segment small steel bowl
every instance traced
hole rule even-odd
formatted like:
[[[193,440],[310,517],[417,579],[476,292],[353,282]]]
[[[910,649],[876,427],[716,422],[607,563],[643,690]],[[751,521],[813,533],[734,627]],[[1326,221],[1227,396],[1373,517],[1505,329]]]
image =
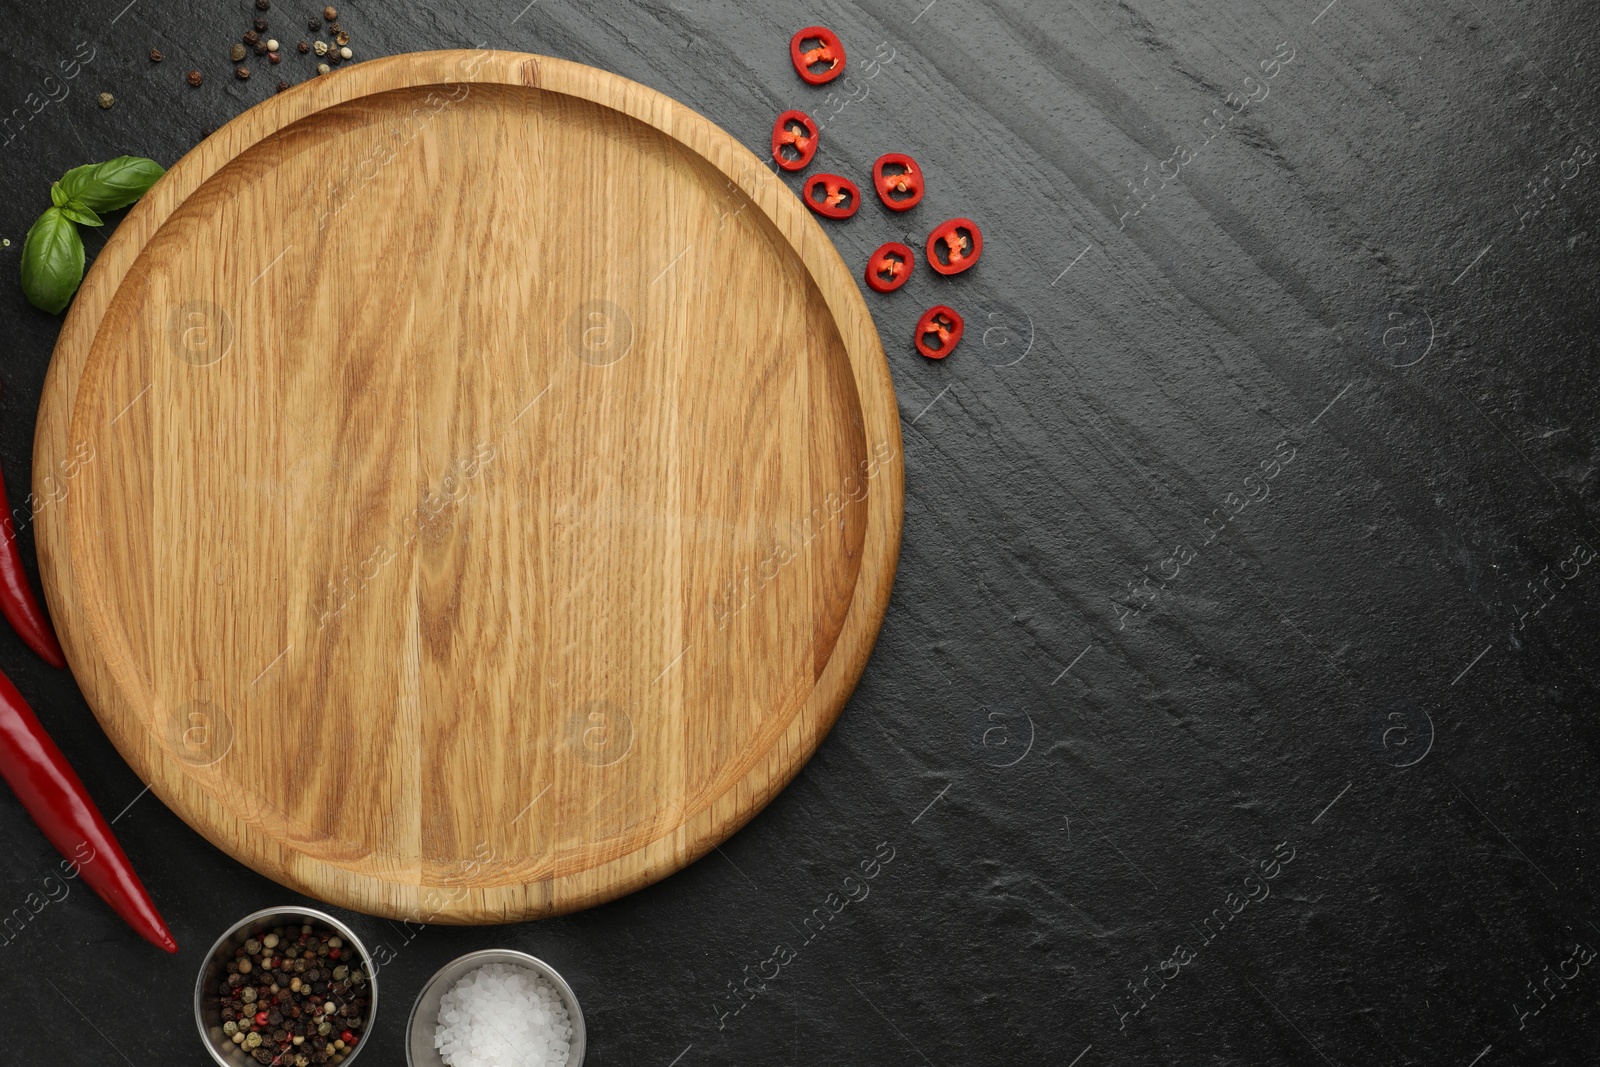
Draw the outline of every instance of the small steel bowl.
[[[444,1062],[433,1043],[438,1013],[443,996],[464,976],[484,965],[498,963],[522,967],[540,974],[553,985],[567,1010],[573,1030],[567,1067],[580,1067],[585,1057],[586,1031],[583,1014],[572,988],[554,968],[534,956],[514,950],[492,949],[470,953],[455,960],[434,974],[423,987],[412,1009],[407,1028],[407,1067],[444,1067]]]
[[[369,976],[370,1001],[363,1026],[363,1039],[343,1060],[341,1066],[352,1063],[367,1046],[378,1006],[378,979],[370,955],[362,942],[345,924],[324,912],[300,907],[283,907],[260,910],[244,917],[220,937],[207,954],[196,981],[194,1004],[196,1024],[202,1041],[216,1063],[222,1067],[258,1067],[255,1060],[223,1034],[215,990],[224,979],[227,964],[236,950],[256,928],[284,925],[313,925],[328,928],[359,954],[361,965]]]

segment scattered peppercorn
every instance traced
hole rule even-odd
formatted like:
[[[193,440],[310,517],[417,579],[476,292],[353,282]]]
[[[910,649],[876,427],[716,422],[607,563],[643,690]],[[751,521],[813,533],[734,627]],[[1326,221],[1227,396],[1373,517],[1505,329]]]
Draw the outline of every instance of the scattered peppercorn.
[[[245,45],[252,46],[258,42],[260,38],[258,33],[253,30],[244,32],[242,40]]]
[[[326,55],[328,51],[328,46],[326,42],[318,39],[313,46],[316,55],[320,57]]]
[[[263,33],[267,31],[268,27],[268,23],[266,19],[262,18],[256,18],[253,23],[253,26],[256,31]]]
[[[152,48],[149,52],[149,60],[153,63],[159,63],[164,60],[164,56],[158,49]]]
[[[311,49],[310,45],[306,40],[302,40],[297,43],[296,48],[300,54],[307,54]]]
[[[111,93],[107,92],[98,93],[97,102],[102,109],[110,109],[115,104],[115,98]]]
[[[335,35],[335,43],[342,47],[349,44],[350,38],[348,33],[341,31]]]
[[[353,51],[348,47],[344,47],[339,50],[339,53],[342,59],[349,60],[353,58]]]
[[[236,63],[244,61],[247,55],[247,48],[242,44],[236,44],[231,47],[229,55],[231,60]]]
[[[323,9],[323,16],[325,20],[332,21],[338,19],[338,14],[337,9],[332,6],[328,6]]]
[[[322,63],[317,65],[317,71],[319,75],[325,75],[331,73],[331,68],[329,64],[325,63]]]
[[[321,27],[321,21],[314,17],[307,20],[307,27],[309,31],[314,32],[318,31]]]
[[[188,84],[192,87],[199,87],[203,82],[203,74],[198,70],[192,70],[187,73],[186,78]]]
[[[270,9],[271,5],[270,0],[255,0],[255,6],[258,10],[265,11]]]
[[[280,51],[280,47],[279,42],[275,39],[270,39],[265,43],[270,53]]]
[[[269,49],[265,42],[258,41],[253,47],[254,53],[259,56],[268,55]]]
[[[234,71],[237,79],[242,81],[250,79],[251,74],[250,70],[246,67],[241,66]]]

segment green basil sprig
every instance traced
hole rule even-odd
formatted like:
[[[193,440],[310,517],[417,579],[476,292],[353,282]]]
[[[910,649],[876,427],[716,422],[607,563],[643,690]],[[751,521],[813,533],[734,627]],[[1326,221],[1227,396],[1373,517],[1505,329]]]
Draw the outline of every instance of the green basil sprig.
[[[102,226],[101,213],[127,207],[139,198],[165,171],[161,166],[148,158],[124,156],[104,162],[73,168],[51,187],[52,207],[46,210],[28,231],[21,254],[21,279],[25,294],[33,305],[54,315],[65,309],[82,280],[86,256],[77,225]]]

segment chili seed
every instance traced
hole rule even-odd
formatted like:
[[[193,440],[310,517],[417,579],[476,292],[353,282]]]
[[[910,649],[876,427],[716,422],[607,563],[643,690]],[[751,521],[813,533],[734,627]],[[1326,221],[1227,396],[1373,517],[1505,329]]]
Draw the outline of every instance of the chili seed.
[[[338,12],[336,8],[332,6],[328,6],[323,9],[323,17],[325,20],[332,21],[338,18]]]
[[[163,61],[164,56],[158,49],[152,48],[149,52],[149,60],[154,63],[159,63]]]
[[[234,44],[230,50],[230,59],[236,63],[241,62],[246,58],[247,50],[243,44]]]

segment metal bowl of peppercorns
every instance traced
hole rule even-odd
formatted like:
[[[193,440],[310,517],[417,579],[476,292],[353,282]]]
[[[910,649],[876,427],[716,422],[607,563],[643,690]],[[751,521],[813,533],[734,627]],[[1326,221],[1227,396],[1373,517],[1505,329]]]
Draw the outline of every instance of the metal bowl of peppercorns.
[[[316,1067],[351,1063],[363,1048],[378,1004],[377,977],[369,953],[352,931],[330,915],[307,908],[274,908],[256,912],[240,920],[213,945],[197,978],[194,1013],[202,1040],[220,1067],[249,1067],[259,1064],[275,1067]]]

